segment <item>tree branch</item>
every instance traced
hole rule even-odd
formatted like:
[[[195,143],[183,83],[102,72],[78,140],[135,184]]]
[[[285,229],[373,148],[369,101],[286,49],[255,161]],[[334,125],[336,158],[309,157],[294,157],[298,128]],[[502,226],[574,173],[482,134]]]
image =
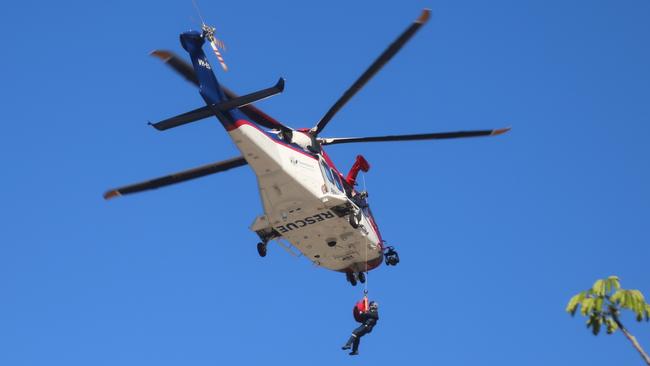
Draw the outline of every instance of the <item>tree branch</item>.
[[[650,357],[645,352],[634,336],[630,334],[623,325],[620,320],[618,316],[618,312],[613,310],[612,310],[611,314],[612,318],[616,323],[627,339],[632,343],[634,347],[639,353],[643,359],[646,363],[646,364],[650,366]]]

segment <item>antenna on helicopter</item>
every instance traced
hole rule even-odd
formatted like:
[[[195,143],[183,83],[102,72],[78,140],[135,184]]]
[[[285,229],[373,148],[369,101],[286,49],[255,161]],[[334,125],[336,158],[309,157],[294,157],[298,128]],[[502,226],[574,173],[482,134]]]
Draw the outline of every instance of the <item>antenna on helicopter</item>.
[[[196,0],[191,0],[198,14],[201,21],[201,27],[202,33],[204,38],[208,40],[221,66],[224,71],[228,71],[228,67],[225,62],[222,55],[219,51],[219,47],[226,52],[226,47],[224,43],[220,40],[215,37],[216,28],[211,26],[207,25],[204,21],[199,8],[195,1]]]

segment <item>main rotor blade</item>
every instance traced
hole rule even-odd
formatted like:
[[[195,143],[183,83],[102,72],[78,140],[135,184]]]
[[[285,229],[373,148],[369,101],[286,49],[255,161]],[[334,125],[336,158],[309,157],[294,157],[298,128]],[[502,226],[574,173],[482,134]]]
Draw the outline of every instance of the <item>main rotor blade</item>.
[[[186,79],[198,87],[199,83],[198,79],[192,66],[187,62],[173,52],[166,50],[153,50],[150,54],[160,59],[174,70],[180,74]],[[264,127],[271,129],[277,129],[285,131],[292,130],[268,115],[253,105],[250,104],[239,108],[250,120]],[[234,99],[239,97],[236,93],[222,85],[224,93],[228,99]]]
[[[354,83],[327,112],[316,125],[310,131],[314,136],[318,135],[340,109],[368,82],[410,39],[420,28],[420,27],[427,22],[430,16],[430,9],[424,9],[419,17],[392,43]]]
[[[246,160],[242,157],[237,157],[231,159],[209,164],[192,169],[175,173],[151,180],[109,190],[102,195],[106,200],[123,195],[135,193],[154,189],[194,179],[208,175],[225,171],[233,168],[242,166],[247,164]]]
[[[366,137],[331,138],[325,138],[319,139],[321,145],[328,145],[348,143],[367,142],[405,141],[441,139],[448,139],[472,137],[490,136],[499,135],[507,132],[512,128],[508,128],[485,130],[461,131],[455,132],[433,133],[423,134],[401,135]]]
[[[159,58],[166,64],[183,76],[184,78],[198,87],[199,85],[199,81],[197,77],[193,67],[188,63],[173,52],[165,50],[154,50],[149,54]]]

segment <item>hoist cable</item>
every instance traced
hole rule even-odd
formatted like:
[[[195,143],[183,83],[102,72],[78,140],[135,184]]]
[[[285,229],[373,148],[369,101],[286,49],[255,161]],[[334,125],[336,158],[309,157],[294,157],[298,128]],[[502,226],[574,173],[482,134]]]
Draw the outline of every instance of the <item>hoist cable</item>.
[[[364,261],[365,269],[364,295],[365,296],[367,297],[368,289],[369,276],[368,265],[368,250],[369,242],[368,237],[369,233],[370,233],[368,229],[366,229],[365,244],[365,263]],[[363,191],[366,196],[365,198],[366,202],[365,201],[366,206],[368,204],[367,200],[368,200],[367,190],[366,186],[365,173],[362,173],[363,187]]]

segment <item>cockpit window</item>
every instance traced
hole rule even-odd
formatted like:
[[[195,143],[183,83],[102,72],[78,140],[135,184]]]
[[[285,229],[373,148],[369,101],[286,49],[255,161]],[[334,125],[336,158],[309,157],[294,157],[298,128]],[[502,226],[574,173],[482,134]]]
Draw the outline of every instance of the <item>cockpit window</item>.
[[[330,183],[334,185],[334,179],[331,172],[329,168],[325,163],[321,161],[321,164],[324,172],[327,178],[330,182]]]
[[[344,189],[338,173],[337,173],[332,169],[331,168],[331,173],[335,178],[335,183],[340,192],[344,192]]]
[[[329,167],[325,161],[321,160],[320,164],[324,174],[329,181],[331,189],[334,193],[345,193],[345,189],[338,173],[333,169]]]

